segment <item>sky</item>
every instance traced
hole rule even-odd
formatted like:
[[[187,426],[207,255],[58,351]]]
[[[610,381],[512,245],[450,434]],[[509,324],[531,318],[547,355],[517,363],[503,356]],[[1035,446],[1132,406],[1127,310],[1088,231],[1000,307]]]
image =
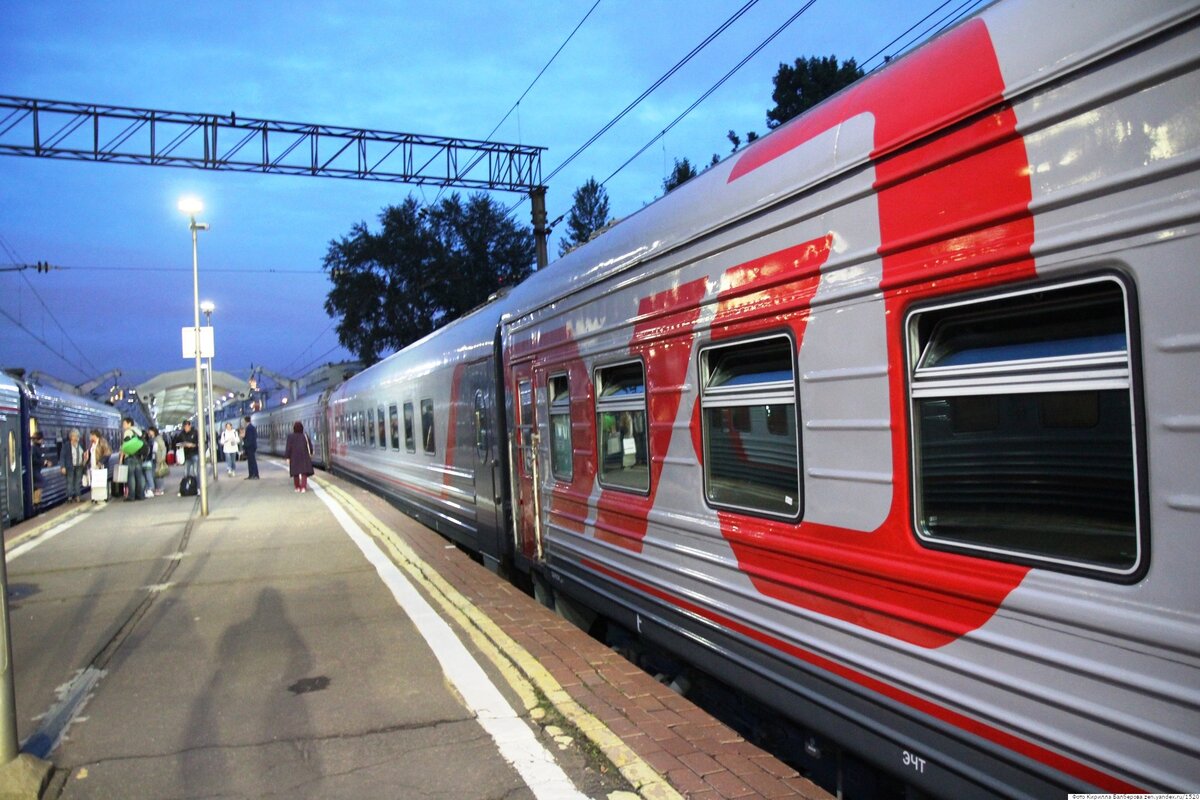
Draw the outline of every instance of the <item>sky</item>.
[[[490,133],[595,2],[361,1],[160,4],[155,2],[8,2],[0,27],[0,95],[216,114],[542,145],[544,177],[739,9],[747,0],[601,0],[503,126]],[[246,378],[252,364],[295,377],[321,364],[353,358],[340,344],[323,304],[330,285],[320,266],[329,244],[361,221],[377,228],[379,211],[411,194],[432,203],[439,190],[391,183],[208,171],[0,156],[0,367],[42,371],[73,384],[117,367],[129,384],[190,365],[181,355],[180,328],[192,325],[191,241],[186,218],[176,207],[184,194],[202,198],[210,230],[199,233],[200,295],[214,303],[215,368]],[[606,185],[614,217],[629,215],[662,194],[662,183],[677,157],[702,165],[731,153],[726,131],[763,133],[778,64],[814,54],[865,61],[932,11],[934,15],[884,52],[893,53],[962,5],[961,0],[819,0],[700,106]],[[605,179],[804,5],[800,0],[760,0],[548,184],[547,205],[551,220],[569,210],[572,192],[590,177]],[[45,274],[8,268],[40,261],[58,267]],[[527,201],[513,212],[518,222],[530,224]],[[520,196],[497,191],[496,200],[510,207]],[[550,234],[552,261],[565,225]]]

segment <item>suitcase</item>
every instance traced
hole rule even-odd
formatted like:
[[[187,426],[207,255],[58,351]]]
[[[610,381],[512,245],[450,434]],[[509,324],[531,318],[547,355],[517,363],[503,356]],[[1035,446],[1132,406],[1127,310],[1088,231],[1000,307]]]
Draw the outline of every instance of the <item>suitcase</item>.
[[[108,469],[94,469],[89,471],[89,479],[91,487],[90,498],[93,502],[106,502],[109,498]]]
[[[165,462],[170,466],[175,465],[176,459],[174,451],[171,451],[166,454]]]
[[[180,495],[187,497],[190,496],[196,496],[198,493],[198,482],[195,476],[188,475],[183,478],[180,485]]]

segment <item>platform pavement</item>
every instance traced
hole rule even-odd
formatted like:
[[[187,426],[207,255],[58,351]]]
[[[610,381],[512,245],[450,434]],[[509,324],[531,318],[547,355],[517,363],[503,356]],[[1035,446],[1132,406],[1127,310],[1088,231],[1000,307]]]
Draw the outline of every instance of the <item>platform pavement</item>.
[[[317,480],[366,532],[376,538],[445,616],[454,619],[478,651],[491,657],[532,720],[538,718],[552,704],[551,715],[564,719],[618,767],[629,783],[647,798],[829,797],[828,795],[625,660],[483,568],[435,534],[362,489],[324,475]],[[100,796],[79,792],[89,779],[85,766],[82,778],[77,770],[58,776],[57,787],[63,796]],[[84,734],[97,731],[105,710],[92,704]],[[226,483],[225,489],[245,495],[254,484]],[[214,514],[220,514],[221,483],[214,493]],[[262,488],[274,482],[268,464]],[[88,513],[68,507],[57,514]],[[165,668],[162,652],[156,658],[159,670]],[[11,547],[22,542],[7,535]],[[275,496],[273,504],[288,501]]]
[[[497,648],[570,719],[578,712],[577,727],[595,732],[594,742],[615,764],[637,764],[626,776],[647,797],[683,796],[695,800],[760,797],[829,800],[833,797],[619,655],[483,567],[440,537],[365,489],[323,475],[319,480],[356,512],[373,519],[369,532],[388,545],[394,559],[413,574],[428,576],[428,592],[444,594],[448,605],[463,607],[467,625],[496,643]],[[662,781],[646,775],[639,765],[649,766]]]

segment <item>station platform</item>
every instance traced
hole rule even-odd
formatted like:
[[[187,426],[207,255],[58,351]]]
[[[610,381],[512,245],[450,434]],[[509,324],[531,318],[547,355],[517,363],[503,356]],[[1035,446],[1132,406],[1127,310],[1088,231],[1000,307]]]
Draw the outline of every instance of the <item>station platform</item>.
[[[358,798],[805,798],[825,800],[831,796],[403,513],[359,486],[322,473],[297,495],[281,463],[263,458],[259,482],[221,475],[210,487],[209,516],[201,517],[198,499],[174,496],[61,507],[5,532],[19,738],[23,750],[54,763],[45,798],[353,797]],[[166,485],[175,490],[183,471],[174,467]]]

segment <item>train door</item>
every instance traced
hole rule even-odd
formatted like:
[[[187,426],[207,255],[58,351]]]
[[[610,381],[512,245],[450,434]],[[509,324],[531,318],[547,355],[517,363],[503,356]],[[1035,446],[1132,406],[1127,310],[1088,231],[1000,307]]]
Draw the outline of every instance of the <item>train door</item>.
[[[499,564],[505,550],[502,534],[502,513],[499,459],[497,455],[498,440],[493,423],[495,416],[492,385],[493,371],[492,362],[488,361],[469,366],[464,382],[463,405],[469,404],[469,417],[462,421],[462,452],[470,464],[475,498],[477,547],[487,564],[494,568]]]
[[[515,514],[516,524],[516,544],[518,552],[531,559],[540,560],[542,555],[538,463],[538,428],[535,414],[534,389],[530,365],[524,364],[512,368],[516,406],[514,410],[515,422],[514,455],[517,493]]]
[[[0,473],[2,477],[3,507],[0,512],[5,524],[11,524],[24,518],[24,505],[21,466],[21,431],[20,416],[15,409],[11,413],[6,411],[0,412]]]

